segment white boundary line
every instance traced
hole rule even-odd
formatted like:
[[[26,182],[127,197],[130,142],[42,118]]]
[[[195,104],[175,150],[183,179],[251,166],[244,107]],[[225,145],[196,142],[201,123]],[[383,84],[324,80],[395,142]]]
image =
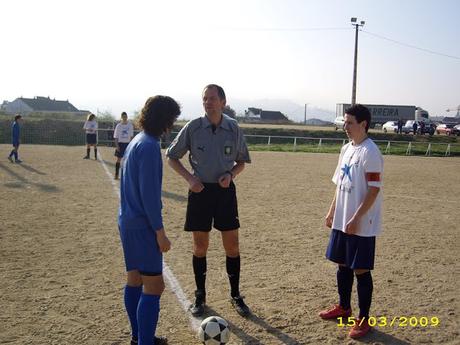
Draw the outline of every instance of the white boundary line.
[[[201,319],[195,318],[189,313],[188,308],[191,303],[186,296],[178,281],[164,260],[163,261],[163,276],[168,284],[172,292],[176,297],[178,301],[182,308],[188,316],[191,327],[194,332],[197,332],[201,323]],[[111,182],[113,189],[114,193],[120,198],[120,192],[118,184],[114,179],[103,159],[99,150],[98,153],[98,159],[101,163],[105,171]]]

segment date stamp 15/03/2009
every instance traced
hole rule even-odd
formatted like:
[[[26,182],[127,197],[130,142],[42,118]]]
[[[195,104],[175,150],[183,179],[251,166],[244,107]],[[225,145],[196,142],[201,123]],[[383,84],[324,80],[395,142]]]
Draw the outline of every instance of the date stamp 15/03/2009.
[[[370,316],[367,320],[369,326],[374,327],[435,327],[439,326],[440,322],[439,318],[435,316],[427,317],[429,316],[423,316],[419,317],[415,316],[396,316],[392,317],[380,316]],[[337,325],[339,327],[352,327],[356,325],[356,324],[361,325],[365,320],[366,318],[360,319],[353,317],[337,317],[338,322]]]

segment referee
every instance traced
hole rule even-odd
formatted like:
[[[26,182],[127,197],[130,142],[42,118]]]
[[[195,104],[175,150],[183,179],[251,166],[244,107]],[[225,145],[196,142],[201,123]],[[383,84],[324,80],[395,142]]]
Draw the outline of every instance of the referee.
[[[166,154],[169,166],[187,181],[189,185],[188,202],[184,230],[193,233],[193,268],[196,282],[195,301],[189,308],[193,316],[203,316],[206,299],[206,292],[205,285],[207,266],[206,256],[209,243],[209,233],[213,227],[221,232],[222,240],[226,255],[226,267],[231,289],[231,303],[237,312],[242,316],[246,316],[251,312],[240,295],[239,287],[240,271],[240,257],[238,235],[239,223],[236,193],[236,188],[233,182],[236,176],[242,172],[246,163],[250,163],[250,158],[243,134],[236,121],[221,112],[226,104],[226,97],[223,88],[212,83],[204,88],[202,99],[205,112],[205,116],[192,120],[185,125],[167,150]],[[179,160],[189,151],[189,160],[193,171],[189,172]]]

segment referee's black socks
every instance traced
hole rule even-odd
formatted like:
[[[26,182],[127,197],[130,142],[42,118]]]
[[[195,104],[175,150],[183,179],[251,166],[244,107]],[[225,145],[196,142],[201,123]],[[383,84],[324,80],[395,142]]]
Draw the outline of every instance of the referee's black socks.
[[[240,271],[240,256],[235,257],[231,257],[227,256],[226,259],[226,265],[227,273],[228,275],[231,288],[231,295],[232,297],[236,297],[240,295],[239,289]]]
[[[194,255],[193,256],[193,267],[195,278],[195,279],[197,290],[200,290],[205,291],[205,283],[206,279],[207,265],[206,256],[204,257],[198,257]]]
[[[94,157],[97,161],[97,148],[95,145],[94,150]]]

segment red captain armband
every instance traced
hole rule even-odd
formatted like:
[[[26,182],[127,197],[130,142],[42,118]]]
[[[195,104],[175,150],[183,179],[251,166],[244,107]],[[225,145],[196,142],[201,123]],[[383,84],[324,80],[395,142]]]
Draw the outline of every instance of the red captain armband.
[[[365,174],[366,176],[366,180],[369,182],[380,182],[380,176],[381,174],[377,172],[370,172]]]

